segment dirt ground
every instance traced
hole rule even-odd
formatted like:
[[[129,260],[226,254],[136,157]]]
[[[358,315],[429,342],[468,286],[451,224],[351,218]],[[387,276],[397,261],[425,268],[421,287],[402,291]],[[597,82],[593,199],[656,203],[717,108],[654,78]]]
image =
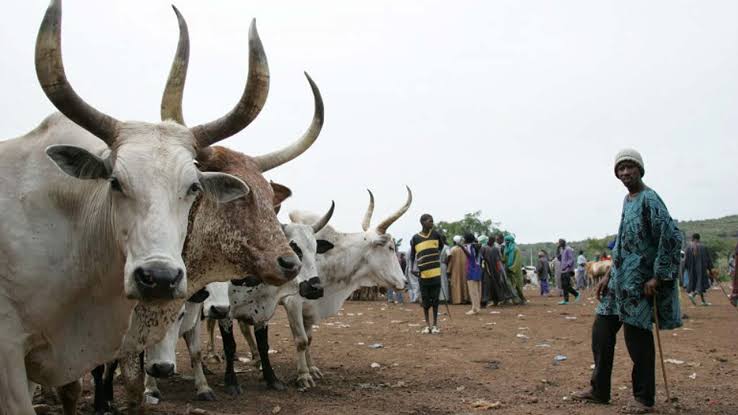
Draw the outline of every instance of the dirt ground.
[[[325,376],[314,389],[300,393],[294,385],[295,371],[294,349],[284,311],[280,309],[270,326],[271,360],[279,377],[291,385],[286,392],[267,390],[260,379],[260,373],[248,363],[236,361],[236,371],[244,393],[236,398],[225,395],[222,364],[208,364],[213,373],[207,377],[219,400],[213,402],[196,401],[186,348],[182,340],[178,347],[178,365],[180,374],[158,383],[164,399],[157,405],[148,405],[148,414],[206,413],[211,414],[441,414],[614,414],[631,400],[630,375],[631,364],[620,331],[613,378],[613,400],[610,406],[598,406],[570,401],[569,394],[587,386],[592,362],[589,339],[595,303],[591,295],[583,295],[581,304],[557,305],[558,297],[541,298],[532,289],[527,291],[531,302],[524,306],[487,307],[479,315],[465,316],[468,306],[450,306],[451,318],[442,310],[439,335],[421,335],[422,312],[417,304],[388,305],[384,302],[347,302],[339,315],[324,321],[315,329],[313,355]],[[660,366],[657,362],[657,413],[738,414],[738,313],[718,290],[710,290],[708,298],[714,305],[710,307],[694,307],[683,297],[683,311],[689,316],[682,329],[661,332],[665,358],[678,360],[666,365],[671,395],[679,400],[677,405],[664,403],[665,393]],[[84,382],[83,413],[92,413],[89,376]],[[250,356],[245,340],[238,334],[238,357],[245,359]],[[122,387],[118,384],[116,392],[121,403]],[[566,360],[556,362],[556,355],[566,355]],[[383,348],[369,348],[374,343],[381,343]]]

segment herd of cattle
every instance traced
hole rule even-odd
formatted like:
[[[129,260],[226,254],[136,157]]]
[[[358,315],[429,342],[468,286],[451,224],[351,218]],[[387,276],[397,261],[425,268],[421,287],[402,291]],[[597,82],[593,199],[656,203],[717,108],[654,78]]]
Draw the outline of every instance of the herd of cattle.
[[[191,356],[198,399],[215,399],[203,373],[200,344],[201,314],[218,323],[225,343],[227,393],[240,392],[233,368],[235,348],[233,318],[247,334],[254,327],[253,353],[261,357],[265,380],[272,388],[284,388],[268,364],[267,323],[279,303],[286,309],[297,352],[297,385],[309,389],[322,374],[310,354],[313,324],[337,312],[350,293],[360,286],[379,285],[401,289],[405,284],[388,227],[407,211],[413,198],[410,189],[401,209],[372,228],[373,197],[359,233],[341,233],[328,225],[334,205],[323,216],[295,210],[289,216],[291,223],[280,224],[276,215],[291,189],[266,180],[263,174],[299,156],[316,141],[325,119],[322,99],[317,86],[308,75],[315,106],[312,122],[302,137],[288,147],[259,157],[248,156],[214,144],[243,130],[259,114],[268,94],[270,69],[253,21],[249,33],[249,70],[246,86],[237,105],[220,119],[187,128],[182,113],[182,98],[189,57],[189,37],[185,20],[175,8],[180,30],[179,43],[161,103],[161,123],[151,123],[119,120],[92,107],[76,94],[65,74],[61,50],[61,0],[52,0],[41,23],[36,43],[35,62],[38,80],[49,101],[59,110],[26,135],[0,142],[0,304],[0,415],[33,415],[32,397],[37,384],[56,390],[65,414],[75,414],[81,390],[80,378],[92,370],[96,386],[95,413],[110,411],[114,367],[118,364],[130,414],[143,412],[143,393],[160,397],[155,379],[175,372],[174,347],[179,337],[185,337]]]

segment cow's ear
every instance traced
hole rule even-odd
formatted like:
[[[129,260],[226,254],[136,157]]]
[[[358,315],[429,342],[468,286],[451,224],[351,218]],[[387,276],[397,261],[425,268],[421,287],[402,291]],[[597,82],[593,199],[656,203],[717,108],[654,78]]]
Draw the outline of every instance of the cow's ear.
[[[202,288],[197,292],[190,297],[187,301],[189,302],[196,303],[202,303],[209,297],[209,293],[206,288]]]
[[[105,179],[109,178],[111,171],[111,167],[108,161],[97,156],[80,147],[68,145],[52,145],[46,148],[46,154],[63,172],[73,177],[80,179]]]
[[[283,201],[292,195],[291,190],[287,187],[283,185],[273,182],[269,182],[272,187],[274,195],[273,206],[276,207],[280,206]]]
[[[220,203],[226,203],[245,196],[249,194],[250,188],[240,179],[234,176],[225,173],[211,172],[200,173],[200,182],[204,191]]]
[[[317,240],[317,252],[318,254],[322,254],[334,248],[334,245],[330,242],[326,240]]]

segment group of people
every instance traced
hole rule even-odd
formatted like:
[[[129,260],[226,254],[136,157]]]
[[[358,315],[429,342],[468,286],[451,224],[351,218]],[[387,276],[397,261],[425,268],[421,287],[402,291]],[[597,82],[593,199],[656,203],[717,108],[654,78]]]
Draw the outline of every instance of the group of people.
[[[609,404],[616,337],[620,329],[624,327],[625,343],[633,364],[632,377],[634,401],[624,409],[626,413],[650,413],[655,403],[655,349],[652,326],[658,320],[658,329],[672,329],[682,326],[677,284],[682,244],[681,233],[658,194],[642,182],[645,169],[641,155],[637,151],[628,149],[617,154],[614,165],[614,174],[628,190],[623,202],[620,227],[614,244],[611,271],[594,287],[598,301],[591,337],[594,366],[589,388],[573,395],[573,399],[599,404]],[[419,219],[423,229],[412,238],[409,254],[401,261],[407,272],[412,298],[415,285],[419,294],[426,323],[423,333],[439,333],[438,322],[439,295],[443,294],[448,302],[461,303],[467,294],[473,307],[466,314],[475,314],[487,302],[524,304],[526,300],[522,290],[523,282],[520,251],[512,234],[476,238],[471,234],[453,237],[453,247],[446,246],[444,235],[433,229],[433,216],[425,214]],[[560,285],[564,298],[560,304],[568,304],[570,294],[577,300],[581,294],[571,284],[573,276],[581,276],[586,260],[581,252],[575,257],[574,251],[562,238],[558,245],[556,257],[561,277]],[[693,293],[703,294],[697,269],[702,269],[706,263],[696,237],[688,250],[686,264]],[[548,294],[548,279],[552,273],[547,252],[541,251],[537,267],[542,294]]]
[[[527,300],[523,292],[524,277],[521,267],[521,254],[512,234],[496,234],[491,238],[485,235],[476,237],[471,233],[454,236],[452,246],[448,245],[445,236],[434,229],[433,217],[429,214],[423,214],[420,219],[422,229],[411,238],[409,254],[399,253],[399,260],[408,280],[408,290],[411,302],[419,301],[423,307],[426,323],[423,333],[440,333],[437,322],[438,308],[441,301],[453,304],[470,304],[472,308],[465,313],[471,315],[476,314],[490,303],[495,304],[525,304]],[[402,294],[389,290],[387,298],[389,302],[403,302]]]
[[[451,245],[447,244],[445,236],[433,228],[433,216],[425,213],[421,218],[422,230],[412,238],[409,253],[399,252],[398,257],[400,265],[408,280],[409,302],[423,302],[423,293],[428,286],[438,286],[438,294],[431,290],[430,309],[435,301],[451,304],[470,304],[471,308],[465,313],[472,316],[489,305],[521,305],[528,302],[523,291],[525,280],[522,264],[521,252],[516,243],[514,235],[509,233],[497,233],[491,236],[483,235],[477,237],[471,233],[453,236]],[[560,289],[563,300],[558,304],[567,305],[571,294],[577,302],[580,297],[580,278],[586,278],[584,267],[586,260],[581,250],[575,264],[573,248],[560,238],[553,266],[546,250],[539,251],[536,269],[542,297],[550,295],[549,278]],[[404,303],[403,293],[388,288],[387,302]],[[572,288],[572,280],[576,276],[578,289]],[[434,324],[430,323],[427,331],[432,332]]]

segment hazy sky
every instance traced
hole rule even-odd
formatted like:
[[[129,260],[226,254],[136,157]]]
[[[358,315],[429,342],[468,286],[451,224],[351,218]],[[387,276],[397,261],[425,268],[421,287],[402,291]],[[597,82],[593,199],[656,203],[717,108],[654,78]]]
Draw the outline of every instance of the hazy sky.
[[[250,18],[256,18],[271,70],[270,94],[263,112],[246,130],[222,144],[254,156],[271,151],[296,139],[308,125],[313,112],[311,92],[301,72],[306,69],[319,85],[325,102],[327,122],[315,146],[296,160],[267,174],[269,178],[292,187],[294,194],[282,210],[305,209],[322,213],[335,200],[334,226],[343,231],[358,231],[367,201],[366,187],[376,194],[376,223],[405,201],[405,183],[413,189],[415,199],[409,212],[390,229],[395,236],[407,239],[418,229],[418,215],[428,211],[438,220],[455,220],[476,209],[516,233],[520,242],[601,236],[616,231],[624,190],[613,174],[612,158],[621,147],[637,147],[646,158],[646,182],[661,194],[674,217],[681,219],[718,217],[738,212],[738,194],[735,190],[738,162],[738,2],[732,1],[356,1],[211,1],[179,0],[176,4],[188,21],[191,40],[190,68],[184,100],[185,119],[192,125],[219,117],[234,105],[244,87],[248,57],[247,35]],[[176,44],[177,24],[168,2],[136,0],[65,0],[63,18],[63,53],[68,76],[77,92],[95,107],[120,119],[158,121],[160,97]],[[29,0],[5,3],[0,31],[0,111],[0,138],[23,135],[54,110],[39,88],[32,61],[36,33],[48,1]]]

